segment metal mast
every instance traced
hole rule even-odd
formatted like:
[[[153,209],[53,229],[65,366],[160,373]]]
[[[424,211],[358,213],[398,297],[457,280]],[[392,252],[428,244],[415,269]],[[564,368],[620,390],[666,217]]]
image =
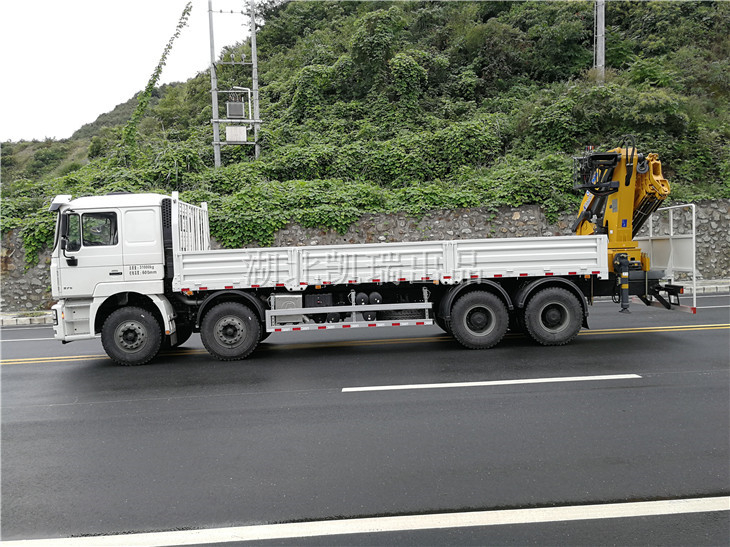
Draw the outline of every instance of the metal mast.
[[[258,75],[257,52],[256,34],[255,11],[255,0],[249,0],[250,12],[250,25],[251,47],[252,77],[253,105],[253,115],[254,121],[253,125],[254,131],[255,153],[255,157],[258,158],[260,153],[260,144],[258,143],[259,125],[259,94]]]
[[[605,80],[605,0],[596,0],[595,7],[594,30],[594,66],[596,70],[597,80],[602,84]]]
[[[211,66],[210,64],[211,87],[213,137],[214,157],[214,163],[216,168],[220,167],[221,163],[220,144],[220,133],[219,124],[217,120],[219,111],[218,102],[218,89],[216,69],[216,55],[214,43],[214,33],[212,4],[212,0],[208,0],[209,22],[210,46]]]
[[[212,0],[208,0],[211,64],[210,69],[213,136],[214,157],[215,167],[221,167],[221,145],[254,145],[255,157],[259,158],[260,146],[258,141],[260,124],[259,113],[259,92],[255,16],[255,0],[249,0],[251,61],[247,62],[244,55],[239,62],[231,55],[230,61],[216,62],[216,51],[214,41],[214,32]],[[217,65],[228,65],[251,66],[252,70],[252,88],[234,86],[228,90],[218,90],[218,81],[216,69]],[[224,94],[226,98],[226,117],[221,118],[219,111],[219,94]],[[253,127],[254,136],[253,141],[249,140],[247,132]],[[225,125],[225,140],[221,139],[221,125]],[[246,15],[245,11],[235,12],[231,10],[230,13],[237,13]]]

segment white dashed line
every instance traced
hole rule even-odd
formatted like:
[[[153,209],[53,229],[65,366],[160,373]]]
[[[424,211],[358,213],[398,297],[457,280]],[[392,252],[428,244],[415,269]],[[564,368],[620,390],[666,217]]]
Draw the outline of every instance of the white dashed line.
[[[379,386],[347,387],[342,389],[342,392],[361,392],[380,391],[403,390],[432,389],[473,387],[496,386],[530,384],[572,382],[633,379],[643,378],[636,374],[621,374],[619,375],[585,376],[524,379],[492,381],[450,383],[422,384],[390,385]]]
[[[265,540],[408,531],[463,528],[472,527],[623,518],[725,511],[730,511],[730,497],[719,497],[558,507],[433,514],[409,516],[366,518],[222,528],[215,529],[51,539],[24,540],[3,542],[4,547],[159,547],[237,542],[245,541],[260,542]]]

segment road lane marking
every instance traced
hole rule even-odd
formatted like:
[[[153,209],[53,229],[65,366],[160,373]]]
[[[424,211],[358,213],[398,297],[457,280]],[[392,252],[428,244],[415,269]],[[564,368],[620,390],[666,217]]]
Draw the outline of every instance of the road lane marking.
[[[247,541],[258,542],[269,540],[363,534],[508,525],[514,525],[670,515],[730,511],[730,496],[717,497],[556,507],[448,513],[402,516],[346,519],[193,530],[82,537],[8,541],[2,542],[5,547],[160,547],[205,544],[215,544]]]
[[[10,359],[0,361],[0,365],[38,364],[42,364],[64,362],[71,362],[97,360],[99,359],[110,360],[106,354],[98,354],[96,355],[83,355],[71,356],[49,357],[24,358]],[[189,355],[204,354],[208,353],[204,350],[192,350],[164,353],[159,354],[160,357]]]
[[[342,389],[342,393],[357,392],[430,389],[474,387],[495,386],[529,384],[554,383],[609,380],[630,379],[639,379],[643,377],[636,374],[621,374],[619,375],[585,376],[524,379],[491,381],[465,382],[427,384],[414,384],[375,386],[353,387],[347,387]]]
[[[429,343],[447,341],[454,341],[450,335],[442,334],[425,337],[401,338],[366,340],[351,340],[336,342],[324,342],[277,344],[263,344],[260,349],[275,351],[281,350],[290,351],[298,349],[308,349],[346,347],[355,347],[402,344]],[[656,327],[642,327],[584,330],[578,333],[581,336],[623,334],[635,334],[665,332],[682,332],[706,330],[725,330],[730,329],[730,323],[724,324],[690,325],[683,325]],[[67,361],[79,361],[99,359],[108,359],[106,355],[80,355],[78,356],[22,358],[0,360],[0,365],[37,364],[43,364]],[[162,357],[169,356],[198,355],[207,353],[202,349],[192,349],[160,354]],[[509,337],[518,337],[522,335],[514,334]]]
[[[730,324],[716,324],[712,325],[697,325],[675,326],[647,327],[625,328],[604,329],[586,330],[579,332],[579,336],[584,336],[610,334],[639,334],[661,332],[679,332],[709,330],[721,330],[730,329]]]

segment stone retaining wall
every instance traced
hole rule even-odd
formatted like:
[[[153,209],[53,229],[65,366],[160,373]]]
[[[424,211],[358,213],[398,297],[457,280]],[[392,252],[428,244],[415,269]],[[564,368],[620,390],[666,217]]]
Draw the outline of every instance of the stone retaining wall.
[[[527,237],[561,235],[569,235],[575,213],[561,215],[556,223],[548,223],[539,206],[526,206],[517,208],[502,208],[496,212],[483,208],[436,211],[417,219],[395,214],[368,214],[352,225],[344,235],[330,230],[304,228],[295,224],[288,225],[275,235],[274,246],[291,246],[441,240],[499,237]],[[51,303],[49,271],[50,255],[49,251],[43,252],[37,265],[25,271],[24,252],[18,235],[15,230],[3,235],[0,262],[2,272],[0,306],[2,311],[19,311],[49,308]],[[706,279],[724,279],[730,277],[730,199],[697,202],[697,264],[699,277]],[[686,213],[676,213],[674,221],[676,231],[683,230],[689,217]],[[668,222],[655,224],[657,234],[668,231]]]

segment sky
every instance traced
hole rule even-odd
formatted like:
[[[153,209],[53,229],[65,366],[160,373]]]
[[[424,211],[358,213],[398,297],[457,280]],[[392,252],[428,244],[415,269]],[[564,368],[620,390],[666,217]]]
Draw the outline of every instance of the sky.
[[[52,138],[68,138],[77,129],[130,98],[145,87],[179,21],[187,0],[0,0],[0,142]],[[210,49],[208,0],[192,0],[193,8],[187,25],[175,42],[161,76],[160,84],[187,80],[210,66]],[[249,35],[248,0],[213,0],[216,57],[223,47],[242,41]]]

